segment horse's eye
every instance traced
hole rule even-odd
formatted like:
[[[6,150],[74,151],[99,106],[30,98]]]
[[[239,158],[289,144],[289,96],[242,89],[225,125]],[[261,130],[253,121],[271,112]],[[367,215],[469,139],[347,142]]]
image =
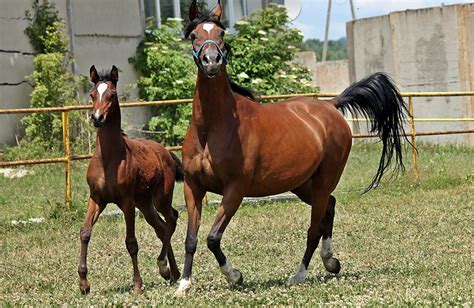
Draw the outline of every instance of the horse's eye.
[[[196,38],[196,35],[195,34],[191,34],[190,37],[193,42]]]

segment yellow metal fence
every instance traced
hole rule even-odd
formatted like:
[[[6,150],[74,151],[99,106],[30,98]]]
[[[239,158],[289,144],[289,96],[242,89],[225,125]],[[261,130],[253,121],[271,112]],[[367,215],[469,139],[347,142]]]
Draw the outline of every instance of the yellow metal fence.
[[[73,106],[46,108],[0,109],[0,115],[13,114],[45,113],[62,112],[63,137],[64,147],[64,157],[55,158],[11,161],[0,161],[0,168],[13,166],[43,164],[56,163],[63,163],[65,167],[65,201],[66,207],[70,208],[71,196],[71,161],[88,159],[92,158],[92,154],[72,155],[70,146],[69,112],[73,111],[90,109],[92,105],[83,105],[79,106]],[[408,119],[410,128],[407,134],[410,138],[412,143],[415,147],[412,151],[413,170],[415,177],[419,178],[419,172],[417,160],[416,141],[416,136],[425,136],[474,133],[473,129],[465,130],[435,131],[427,132],[416,132],[415,127],[415,122],[469,122],[474,121],[474,118],[415,118],[413,108],[413,98],[418,97],[447,97],[474,96],[474,92],[405,92],[401,95],[408,98],[409,115]],[[192,99],[181,99],[177,100],[120,103],[121,108],[139,107],[146,106],[158,106],[184,104],[192,103]],[[297,97],[333,98],[339,95],[339,93],[307,93],[305,94],[298,94],[278,95],[262,96],[261,99],[272,100],[276,100]],[[375,136],[371,134],[354,134],[352,138],[370,138]],[[176,146],[172,147],[167,147],[168,150],[175,151],[181,150],[181,146]],[[348,119],[348,121],[357,121],[364,122],[368,120],[364,119]]]

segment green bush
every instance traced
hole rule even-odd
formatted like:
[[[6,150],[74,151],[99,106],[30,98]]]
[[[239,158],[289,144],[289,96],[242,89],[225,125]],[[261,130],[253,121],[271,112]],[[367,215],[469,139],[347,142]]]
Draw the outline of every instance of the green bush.
[[[290,20],[284,7],[277,5],[270,5],[266,8],[258,11],[247,18],[236,23],[235,28],[238,31],[236,35],[228,37],[228,41],[232,47],[232,62],[229,73],[232,79],[241,85],[257,90],[261,95],[315,92],[318,88],[310,84],[312,78],[309,70],[293,62],[296,58],[297,46],[301,44],[303,37],[299,30],[290,28],[288,24]]]
[[[189,42],[182,40],[182,22],[174,19],[168,19],[159,29],[149,28],[145,34],[145,38],[138,47],[136,56],[129,60],[142,75],[137,82],[140,98],[147,101],[192,98],[197,70],[190,54]],[[152,108],[155,115],[148,124],[148,128],[156,133],[156,139],[168,145],[176,145],[182,143],[190,118],[192,106],[186,103],[185,105],[156,107]]]
[[[295,58],[297,50],[296,46],[302,42],[302,34],[297,30],[288,27],[289,18],[284,7],[272,5],[267,8],[256,13],[246,20],[240,22],[235,26],[239,32],[234,35],[226,35],[227,41],[231,44],[233,53],[232,60],[229,66],[229,73],[232,79],[241,85],[257,90],[259,94],[266,95],[273,94],[313,92],[318,89],[310,84],[311,78],[310,71],[292,62]],[[144,39],[137,48],[136,56],[128,60],[142,76],[137,83],[140,98],[144,100],[162,100],[188,98],[193,96],[197,69],[191,55],[191,45],[189,41],[183,41],[182,25],[181,21],[170,19],[158,29],[149,28]],[[156,139],[168,145],[177,145],[182,143],[188,126],[192,108],[188,105],[175,105],[163,107],[154,108],[154,116],[148,124],[148,128],[156,133]]]

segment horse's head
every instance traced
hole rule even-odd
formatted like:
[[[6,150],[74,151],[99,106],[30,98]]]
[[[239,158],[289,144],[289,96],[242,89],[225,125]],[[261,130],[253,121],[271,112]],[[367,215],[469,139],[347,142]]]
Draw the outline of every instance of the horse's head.
[[[196,0],[193,0],[189,10],[189,15],[190,23],[187,28],[185,34],[186,38],[190,38],[192,41],[192,50],[194,59],[197,65],[209,79],[219,74],[222,64],[226,64],[227,51],[227,47],[223,40],[225,33],[225,27],[220,21],[222,11],[222,7],[219,0],[217,5],[213,12],[208,15],[204,15],[199,11]]]
[[[113,105],[118,103],[116,88],[118,80],[118,71],[117,67],[113,66],[109,74],[99,75],[94,65],[90,69],[90,79],[94,84],[90,94],[93,104],[92,113],[90,114],[90,118],[95,127],[102,127],[105,123],[108,115]]]

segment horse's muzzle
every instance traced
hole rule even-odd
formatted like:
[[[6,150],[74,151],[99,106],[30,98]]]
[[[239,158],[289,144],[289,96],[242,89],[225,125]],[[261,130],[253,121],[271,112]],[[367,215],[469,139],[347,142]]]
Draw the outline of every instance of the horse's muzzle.
[[[212,52],[204,54],[201,64],[202,62],[202,67],[204,71],[208,77],[213,77],[215,76],[219,73],[221,65],[223,64],[223,58],[221,54],[217,52]]]

